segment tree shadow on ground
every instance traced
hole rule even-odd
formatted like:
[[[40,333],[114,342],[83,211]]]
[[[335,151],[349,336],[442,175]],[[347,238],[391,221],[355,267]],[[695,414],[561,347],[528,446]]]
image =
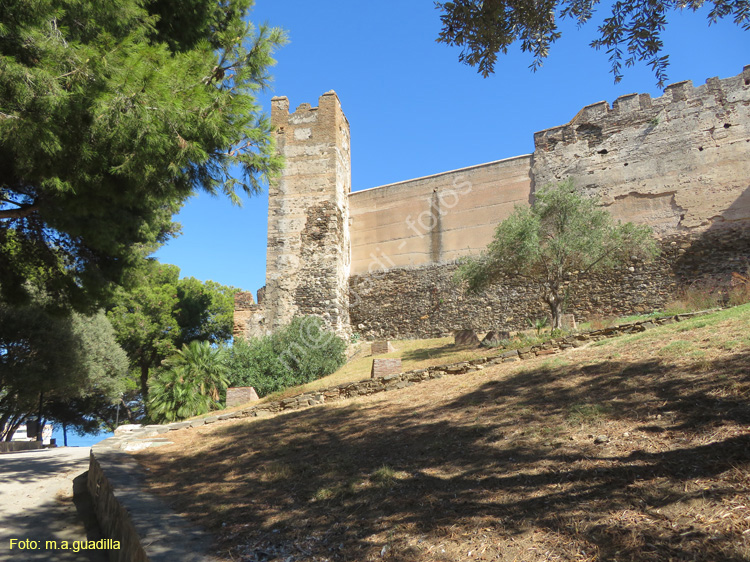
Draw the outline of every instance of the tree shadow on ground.
[[[404,361],[412,361],[416,362],[437,360],[458,354],[463,354],[468,358],[476,358],[484,356],[497,354],[498,350],[493,348],[485,347],[479,345],[457,346],[454,342],[437,347],[422,349],[407,350],[402,353],[401,358]],[[460,359],[455,360],[460,362]]]
[[[80,466],[80,460],[73,458],[55,455],[55,449],[36,449],[25,451],[19,451],[0,454],[0,480],[4,482],[16,482],[21,485],[30,484],[42,477],[54,474],[67,472]]]
[[[17,514],[7,517],[0,528],[0,560],[24,562],[40,561],[81,562],[104,562],[109,560],[109,551],[85,548],[84,542],[88,540],[96,541],[103,538],[98,532],[98,528],[89,510],[87,519],[83,520],[81,486],[85,487],[85,473],[75,478],[70,484],[72,496],[51,497],[43,502],[32,507],[26,507]],[[16,541],[11,547],[10,539],[37,541],[19,546]],[[34,472],[26,473],[30,479],[34,479]],[[19,486],[18,494],[24,494],[23,486]],[[34,482],[28,482],[24,485],[35,486]]]
[[[745,389],[750,381],[750,353],[742,352],[712,362],[695,371],[671,372],[666,364],[653,359],[624,363],[613,361],[578,367],[533,366],[489,381],[455,399],[384,404],[377,402],[304,410],[269,419],[227,426],[214,433],[210,455],[155,451],[142,455],[160,489],[179,510],[192,515],[216,534],[220,547],[239,560],[463,560],[470,545],[482,545],[484,559],[566,559],[650,561],[663,560],[750,561],[750,511],[736,500],[750,493],[750,405],[744,394],[731,394],[738,384]],[[623,434],[597,446],[588,434],[615,429]],[[740,505],[723,523],[706,519]],[[730,373],[726,383],[717,380],[721,373]]]

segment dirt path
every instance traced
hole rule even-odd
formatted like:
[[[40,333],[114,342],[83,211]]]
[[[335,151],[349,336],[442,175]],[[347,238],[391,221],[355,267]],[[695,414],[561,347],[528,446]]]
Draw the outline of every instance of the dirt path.
[[[81,476],[88,468],[90,448],[69,447],[0,454],[0,561],[19,561],[104,562],[106,558],[101,551],[74,550],[74,541],[87,541],[87,531],[75,505],[85,503],[86,498],[76,493],[76,504],[73,497],[74,479],[78,490],[85,487]],[[34,540],[23,549],[14,541],[11,549],[11,543],[13,539],[17,541]],[[63,541],[68,541],[68,550],[62,550]],[[52,549],[52,543],[47,541],[56,541],[57,549]],[[92,535],[89,529],[89,539],[100,538]],[[86,516],[86,510],[84,505],[82,513]]]

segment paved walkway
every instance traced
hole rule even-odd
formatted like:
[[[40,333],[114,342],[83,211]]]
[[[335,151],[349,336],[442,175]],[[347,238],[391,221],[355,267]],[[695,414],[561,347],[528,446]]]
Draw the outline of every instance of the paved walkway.
[[[88,470],[90,448],[86,447],[61,447],[57,448],[0,454],[0,562],[48,561],[73,562],[104,562],[108,559],[99,551],[80,550],[74,552],[74,541],[87,541],[86,531],[73,500],[73,490],[74,480]],[[37,541],[30,544],[31,548],[20,549],[15,541],[11,549],[11,539]],[[76,483],[77,487],[84,485],[83,478],[77,478]],[[46,541],[56,541],[58,549],[47,548],[53,545]],[[63,541],[68,541],[69,550],[62,550]],[[76,493],[76,501],[80,504],[82,499]],[[99,536],[89,536],[95,540]]]

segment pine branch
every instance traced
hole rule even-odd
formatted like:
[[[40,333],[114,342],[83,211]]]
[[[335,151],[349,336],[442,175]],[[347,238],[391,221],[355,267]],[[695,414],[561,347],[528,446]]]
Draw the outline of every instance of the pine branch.
[[[30,215],[39,209],[38,204],[33,204],[29,205],[21,206],[16,209],[0,210],[0,220],[11,219],[15,219],[24,218]]]

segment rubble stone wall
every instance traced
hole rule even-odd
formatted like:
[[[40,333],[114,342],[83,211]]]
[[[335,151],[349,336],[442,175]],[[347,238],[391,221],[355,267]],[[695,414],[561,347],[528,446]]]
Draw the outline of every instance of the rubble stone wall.
[[[350,315],[353,331],[368,339],[427,338],[451,335],[455,330],[470,329],[477,331],[529,329],[528,320],[549,316],[549,310],[540,299],[537,288],[523,280],[509,278],[478,294],[466,294],[453,278],[458,266],[454,264],[395,269],[350,277]],[[590,276],[580,280],[571,279],[568,312],[574,314],[577,321],[585,321],[597,316],[618,316],[647,312],[661,308],[674,298],[678,289],[695,283],[728,284],[732,272],[745,272],[750,262],[750,224],[743,229],[709,231],[691,236],[675,235],[661,241],[661,255],[651,263],[633,262],[615,272]]]

